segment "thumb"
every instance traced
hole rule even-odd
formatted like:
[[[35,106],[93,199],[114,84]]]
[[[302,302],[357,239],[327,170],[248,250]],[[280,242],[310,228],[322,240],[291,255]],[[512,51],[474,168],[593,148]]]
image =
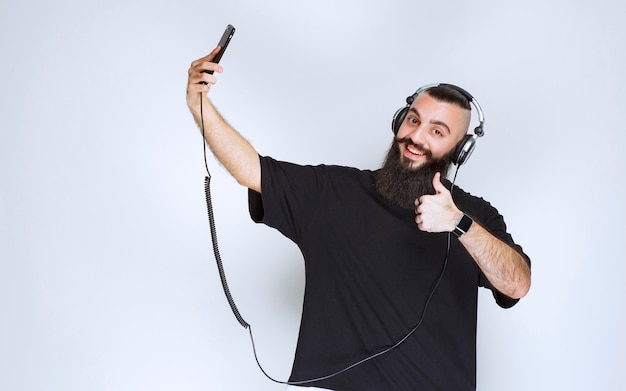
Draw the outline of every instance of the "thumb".
[[[438,172],[434,175],[432,184],[437,194],[438,194],[448,190],[447,189],[442,183],[440,179],[441,178],[441,174],[442,173]]]

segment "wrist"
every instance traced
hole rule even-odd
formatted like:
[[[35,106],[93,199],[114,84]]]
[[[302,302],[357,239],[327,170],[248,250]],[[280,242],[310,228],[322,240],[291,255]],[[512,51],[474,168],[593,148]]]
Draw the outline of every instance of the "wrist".
[[[469,230],[473,223],[473,219],[468,215],[464,213],[461,212],[461,214],[456,223],[455,229],[451,232],[453,233],[458,237],[462,236],[464,234]]]

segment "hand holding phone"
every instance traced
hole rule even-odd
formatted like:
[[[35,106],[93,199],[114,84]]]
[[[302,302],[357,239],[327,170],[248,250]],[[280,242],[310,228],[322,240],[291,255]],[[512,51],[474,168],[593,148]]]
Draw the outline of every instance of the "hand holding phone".
[[[230,41],[234,34],[235,30],[234,25],[233,27],[230,23],[226,28],[219,42],[218,41],[218,45],[221,48],[212,61],[217,64],[221,59]],[[210,74],[215,73],[212,71],[203,71]]]

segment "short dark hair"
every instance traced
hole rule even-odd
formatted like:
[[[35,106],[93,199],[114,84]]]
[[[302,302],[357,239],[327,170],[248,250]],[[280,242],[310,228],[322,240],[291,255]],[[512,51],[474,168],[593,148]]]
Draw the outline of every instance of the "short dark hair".
[[[471,110],[470,101],[467,96],[458,89],[450,85],[442,84],[428,88],[425,92],[426,93],[435,99],[439,101],[457,105],[462,108],[467,110]]]

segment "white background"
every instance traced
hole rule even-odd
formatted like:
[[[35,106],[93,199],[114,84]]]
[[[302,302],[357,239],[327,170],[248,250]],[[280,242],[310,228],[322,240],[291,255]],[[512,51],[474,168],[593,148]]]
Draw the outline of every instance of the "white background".
[[[203,192],[204,170],[201,138],[185,104],[186,75],[191,61],[211,51],[229,22],[238,29],[222,63],[225,70],[210,95],[224,116],[264,154],[301,163],[331,163],[378,168],[391,140],[390,118],[414,89],[431,82],[450,82],[467,88],[482,104],[486,117],[485,134],[469,162],[461,169],[457,183],[474,194],[485,197],[502,212],[513,235],[533,260],[533,288],[514,309],[500,310],[485,290],[480,295],[478,342],[478,390],[622,390],[625,386],[625,340],[624,164],[626,105],[626,31],[622,1],[350,1],[328,0],[302,1],[123,1],[2,1],[0,12],[0,390],[283,390],[257,370],[247,332],[234,319],[222,292],[211,249]],[[296,247],[276,232],[248,220],[247,195],[210,156],[209,161],[221,252],[235,299],[255,333],[260,359],[272,377],[287,379],[297,334],[303,282],[302,262]]]

